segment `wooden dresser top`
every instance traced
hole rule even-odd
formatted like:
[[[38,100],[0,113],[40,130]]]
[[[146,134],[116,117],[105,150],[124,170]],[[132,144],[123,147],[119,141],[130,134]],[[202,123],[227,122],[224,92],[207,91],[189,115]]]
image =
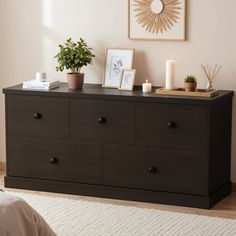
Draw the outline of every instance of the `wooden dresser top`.
[[[46,96],[73,97],[93,99],[123,100],[130,101],[156,102],[171,103],[201,104],[208,104],[213,102],[218,101],[227,97],[232,97],[235,92],[231,91],[220,90],[218,96],[212,98],[190,97],[177,96],[157,95],[155,93],[156,88],[154,87],[152,93],[143,94],[140,86],[135,86],[133,91],[121,91],[117,89],[102,88],[100,84],[85,84],[82,90],[69,90],[67,84],[68,83],[60,83],[60,87],[49,91],[22,90],[22,84],[21,84],[3,89],[3,93],[8,94],[29,95]]]

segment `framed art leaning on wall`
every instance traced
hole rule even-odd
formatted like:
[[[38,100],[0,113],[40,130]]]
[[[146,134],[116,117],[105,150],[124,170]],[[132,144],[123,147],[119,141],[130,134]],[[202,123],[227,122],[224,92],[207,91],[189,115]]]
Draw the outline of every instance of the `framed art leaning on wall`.
[[[105,70],[105,74],[102,86],[104,87],[113,88],[119,88],[120,86],[122,73],[124,69],[132,69],[133,63],[134,53],[135,49],[107,49],[106,58]]]
[[[123,71],[120,85],[119,90],[125,90],[132,91],[133,89],[135,77],[136,71],[135,69],[127,69],[123,70]]]
[[[129,0],[129,39],[148,40],[185,40],[186,38],[185,34],[186,20],[186,0]]]

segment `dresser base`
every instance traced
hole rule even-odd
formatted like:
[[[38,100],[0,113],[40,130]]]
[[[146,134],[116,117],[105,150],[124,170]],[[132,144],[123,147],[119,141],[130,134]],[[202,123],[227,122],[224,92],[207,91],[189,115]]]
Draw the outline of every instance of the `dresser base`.
[[[232,183],[230,182],[226,184],[222,187],[209,196],[194,195],[163,192],[135,189],[115,187],[95,185],[84,184],[65,182],[54,181],[34,179],[14,177],[5,176],[5,187],[10,188],[25,189],[30,190],[50,192],[79,195],[108,198],[137,201],[155,203],[171,205],[176,205],[188,207],[193,207],[205,209],[209,209],[210,208],[229,194],[231,193]]]

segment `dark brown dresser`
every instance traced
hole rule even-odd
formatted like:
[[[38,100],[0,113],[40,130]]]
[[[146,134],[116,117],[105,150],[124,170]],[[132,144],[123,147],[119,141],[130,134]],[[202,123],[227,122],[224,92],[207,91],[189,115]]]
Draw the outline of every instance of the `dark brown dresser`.
[[[232,91],[220,91],[219,96],[212,98],[202,98],[163,96],[158,96],[153,93],[143,94],[138,87],[132,92],[101,88],[101,85],[85,85],[82,91],[70,91],[64,82],[59,88],[48,92],[22,90],[22,84],[2,90],[5,94],[6,114],[7,172],[5,179],[5,187],[84,195],[111,198],[131,200],[205,208],[209,208],[231,192],[230,169],[231,155]]]

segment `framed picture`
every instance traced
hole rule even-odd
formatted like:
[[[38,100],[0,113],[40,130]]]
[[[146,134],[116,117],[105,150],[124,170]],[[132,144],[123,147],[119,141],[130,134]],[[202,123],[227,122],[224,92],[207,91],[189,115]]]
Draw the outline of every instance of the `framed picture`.
[[[105,87],[114,88],[118,88],[120,87],[122,72],[125,69],[132,69],[133,63],[134,53],[135,49],[107,49],[106,57],[105,72],[104,80],[102,86]]]
[[[141,0],[129,0],[129,39],[146,40],[185,40],[186,38],[185,32],[186,22],[186,0]]]
[[[136,70],[134,69],[126,69],[124,70],[123,70],[121,82],[119,90],[128,90],[132,91],[133,89],[134,82],[135,78]]]

